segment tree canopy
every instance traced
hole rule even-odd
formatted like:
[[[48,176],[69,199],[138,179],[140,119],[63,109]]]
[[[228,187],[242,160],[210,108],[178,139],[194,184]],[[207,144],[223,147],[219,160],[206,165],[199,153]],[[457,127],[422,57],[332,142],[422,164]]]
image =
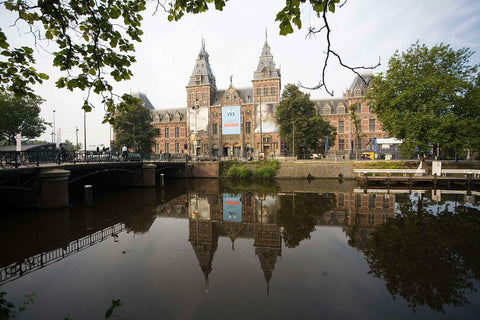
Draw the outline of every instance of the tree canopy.
[[[6,140],[9,145],[14,144],[16,140],[16,135],[20,133],[22,138],[33,139],[40,136],[45,130],[47,125],[49,125],[45,120],[39,117],[40,111],[40,106],[43,101],[40,97],[36,96],[32,97],[28,96],[21,98],[16,98],[12,95],[0,93],[0,140]]]
[[[116,135],[116,147],[119,151],[124,144],[128,147],[141,154],[149,154],[152,152],[152,148],[155,143],[155,139],[160,131],[151,124],[152,118],[149,110],[140,104],[136,104],[131,110],[131,112],[120,114],[115,118],[114,130]]]
[[[457,154],[461,149],[478,150],[480,145],[480,77],[477,66],[472,66],[468,64],[470,56],[474,53],[465,47],[456,51],[448,45],[441,44],[430,48],[417,42],[410,47],[406,52],[395,52],[389,62],[387,71],[374,76],[366,98],[372,99],[371,105],[383,125],[383,129],[393,136],[404,141],[401,148],[404,156],[422,156],[428,153],[432,146]]]
[[[35,67],[34,49],[42,48],[41,41],[54,41],[57,47],[52,53],[52,65],[65,73],[56,80],[56,87],[71,90],[77,89],[87,92],[82,107],[87,113],[93,106],[90,102],[91,93],[101,95],[105,110],[105,121],[113,121],[113,115],[119,112],[126,111],[133,101],[131,96],[126,94],[120,96],[115,93],[112,82],[127,80],[132,77],[131,65],[136,62],[134,54],[136,42],[140,42],[143,32],[141,26],[142,17],[145,13],[147,0],[41,0],[33,2],[26,0],[4,0],[2,5],[15,16],[17,26],[24,23],[32,35],[35,43],[12,47],[0,25],[0,92],[10,91],[17,96],[34,95],[32,85],[48,79],[48,75],[39,71]],[[319,28],[309,27],[309,34],[315,34],[324,31],[327,41],[325,64],[327,64],[330,54],[334,55],[342,66],[347,67],[341,60],[339,55],[331,49],[330,32],[327,17],[327,13],[333,13],[344,4],[337,0],[285,0],[285,7],[275,15],[281,35],[291,34],[296,26],[299,30],[302,26],[301,18],[302,5],[310,6],[324,25]],[[162,9],[168,14],[168,20],[173,21],[179,20],[185,13],[200,13],[209,10],[209,5],[213,4],[216,10],[222,10],[229,0],[175,0],[164,3],[159,0],[154,1],[156,8],[155,12]],[[325,87],[325,67],[320,82],[315,88]],[[350,68],[353,72],[362,67],[356,68]]]
[[[297,86],[292,84],[287,84],[282,94],[282,101],[277,107],[275,118],[280,127],[280,138],[285,142],[289,149],[297,155],[303,150],[308,155],[315,153],[324,153],[325,149],[325,145],[324,138],[329,138],[328,143],[330,147],[334,144],[336,133],[334,127],[325,122],[321,116],[316,114],[314,104],[310,99],[310,95],[306,93],[301,92]]]

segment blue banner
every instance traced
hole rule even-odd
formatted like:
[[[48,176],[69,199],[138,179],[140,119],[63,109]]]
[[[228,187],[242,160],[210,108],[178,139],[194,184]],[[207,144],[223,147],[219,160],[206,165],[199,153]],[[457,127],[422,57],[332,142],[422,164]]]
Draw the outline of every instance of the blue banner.
[[[242,222],[242,212],[241,197],[240,195],[228,194],[223,194],[223,221],[238,222]]]
[[[325,153],[328,153],[329,148],[328,143],[328,138],[326,138],[324,139],[325,143]]]
[[[230,106],[228,107],[222,107],[222,135],[238,134],[242,133],[241,132],[241,128],[240,124],[241,120],[240,113],[240,106]]]
[[[377,138],[373,138],[373,150],[376,154],[377,150]]]

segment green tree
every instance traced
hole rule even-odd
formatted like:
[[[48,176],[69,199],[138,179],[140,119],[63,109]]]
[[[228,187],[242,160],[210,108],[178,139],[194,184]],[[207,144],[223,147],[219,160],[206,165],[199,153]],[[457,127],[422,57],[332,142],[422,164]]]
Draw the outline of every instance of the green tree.
[[[334,127],[325,122],[321,116],[316,114],[316,110],[313,103],[310,99],[310,95],[305,93],[301,92],[297,86],[292,84],[287,84],[282,94],[282,101],[277,107],[275,117],[276,121],[280,128],[280,137],[294,154],[299,154],[304,148],[306,154],[317,153],[324,153],[325,149],[324,137],[329,138],[329,147],[334,144],[336,133]]]
[[[22,138],[33,139],[40,136],[49,124],[39,117],[40,111],[40,106],[43,101],[39,96],[28,96],[21,98],[16,98],[11,94],[4,94],[0,93],[0,140],[6,140],[9,145],[14,144],[16,140],[16,135],[21,132]]]
[[[38,47],[39,40],[55,41],[56,48],[52,54],[52,65],[66,74],[55,81],[58,88],[79,89],[87,93],[82,108],[88,112],[93,108],[89,101],[91,93],[101,95],[106,111],[104,122],[108,121],[113,122],[113,115],[127,110],[133,99],[127,94],[120,96],[115,94],[111,82],[127,80],[132,76],[131,65],[137,61],[134,56],[135,42],[140,42],[142,33],[141,22],[146,9],[147,0],[66,0],[62,1],[42,0],[37,1],[19,0],[5,0],[1,4],[16,17],[16,26],[25,24],[32,34],[35,44],[12,47],[0,24],[0,92],[10,91],[17,96],[33,95],[31,84],[40,83],[49,76],[34,69],[34,48]],[[301,6],[310,6],[323,25],[318,28],[309,27],[309,34],[315,34],[323,31],[327,40],[325,66],[331,54],[339,60],[340,65],[348,67],[340,61],[340,56],[331,48],[330,33],[327,16],[343,5],[339,0],[285,0],[285,7],[277,13],[276,20],[279,24],[280,34],[285,35],[292,33],[294,27],[301,28]],[[168,21],[177,21],[186,13],[196,14],[209,10],[209,5],[213,4],[216,10],[222,11],[228,0],[174,0],[164,4],[157,0],[155,13],[159,8],[168,13]],[[325,87],[325,71],[324,67],[322,74],[322,80],[316,88]],[[355,72],[360,68],[349,68]]]
[[[159,134],[159,130],[151,124],[152,118],[149,110],[140,104],[136,104],[129,112],[118,115],[115,119],[114,129],[116,136],[116,140],[115,144],[117,149],[120,149],[124,145],[141,154],[150,154],[152,151],[152,147],[155,143],[155,139]]]
[[[360,142],[360,140],[362,136],[362,120],[357,114],[357,109],[359,105],[358,103],[355,103],[349,106],[350,117],[351,122],[352,121],[354,131],[355,151],[355,155],[357,162],[359,158],[359,151],[361,147]]]
[[[417,42],[406,51],[401,54],[397,51],[390,60],[387,71],[373,77],[367,98],[372,100],[371,105],[383,125],[383,129],[393,136],[404,141],[401,148],[404,156],[420,156],[423,160],[423,155],[427,154],[432,145],[457,154],[460,149],[478,149],[480,138],[480,110],[479,77],[476,66],[468,65],[469,59],[473,52],[466,48],[455,51],[448,45],[441,44],[430,48]]]

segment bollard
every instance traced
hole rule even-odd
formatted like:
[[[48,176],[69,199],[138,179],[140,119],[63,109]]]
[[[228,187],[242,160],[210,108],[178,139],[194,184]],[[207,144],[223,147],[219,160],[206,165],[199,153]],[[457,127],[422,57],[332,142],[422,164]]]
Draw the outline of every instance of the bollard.
[[[164,188],[164,174],[162,174],[164,173],[160,174],[160,187],[163,188]]]
[[[84,202],[85,206],[93,206],[93,190],[92,185],[84,185]]]

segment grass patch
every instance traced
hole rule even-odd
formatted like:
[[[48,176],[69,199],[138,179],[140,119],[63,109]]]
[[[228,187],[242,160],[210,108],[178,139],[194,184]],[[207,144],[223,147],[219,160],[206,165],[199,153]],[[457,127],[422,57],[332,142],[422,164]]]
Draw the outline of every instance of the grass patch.
[[[275,177],[276,171],[279,167],[279,164],[277,160],[270,160],[256,161],[245,163],[240,162],[236,159],[228,161],[221,162],[220,177],[227,178],[237,179],[260,178],[271,178]]]

